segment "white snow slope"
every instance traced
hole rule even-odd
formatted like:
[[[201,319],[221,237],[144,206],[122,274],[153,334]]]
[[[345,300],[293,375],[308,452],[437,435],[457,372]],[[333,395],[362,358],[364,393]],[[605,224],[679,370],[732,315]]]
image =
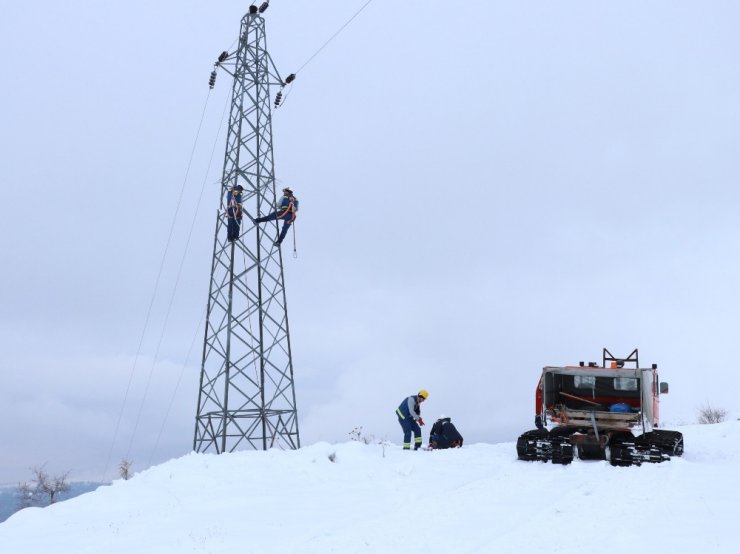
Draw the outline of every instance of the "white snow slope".
[[[394,553],[585,553],[733,553],[740,552],[740,526],[737,514],[740,502],[740,420],[713,425],[680,427],[685,435],[686,455],[661,464],[616,468],[603,461],[576,461],[567,466],[517,461],[514,443],[470,445],[458,450],[405,452],[398,447],[354,442],[332,445],[323,442],[294,451],[245,452],[223,455],[191,454],[147,470],[129,479],[50,507],[24,509],[0,525],[0,552],[4,554],[63,553],[85,554],[146,553]]]

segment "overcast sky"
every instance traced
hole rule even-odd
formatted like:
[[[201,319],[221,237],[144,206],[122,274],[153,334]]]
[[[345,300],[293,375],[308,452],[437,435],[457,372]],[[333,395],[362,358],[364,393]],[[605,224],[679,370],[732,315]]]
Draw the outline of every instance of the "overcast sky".
[[[399,444],[402,435],[393,412],[403,398],[423,387],[431,391],[422,413],[428,421],[446,413],[470,443],[508,441],[532,427],[535,387],[542,366],[600,360],[603,346],[622,356],[639,347],[641,365],[657,363],[672,392],[662,400],[665,423],[692,422],[703,404],[737,411],[740,376],[735,364],[739,318],[740,45],[737,2],[642,1],[600,2],[375,0],[301,71],[273,122],[276,174],[302,201],[296,231],[298,258],[290,256],[292,240],[283,248],[301,442],[345,441],[353,427]],[[220,123],[231,83],[224,72],[209,96],[207,80],[217,54],[233,45],[249,2],[108,2],[16,2],[3,6],[0,21],[2,68],[0,144],[0,262],[0,484],[29,478],[31,465],[95,480],[128,454],[137,469],[186,453],[192,447],[203,328],[225,135]],[[274,0],[266,15],[268,48],[282,76],[298,70],[366,1],[325,0],[321,3]],[[181,189],[182,201],[138,360],[136,356]],[[185,174],[206,99],[204,121],[190,171]],[[184,258],[183,274],[172,297],[178,269]]]

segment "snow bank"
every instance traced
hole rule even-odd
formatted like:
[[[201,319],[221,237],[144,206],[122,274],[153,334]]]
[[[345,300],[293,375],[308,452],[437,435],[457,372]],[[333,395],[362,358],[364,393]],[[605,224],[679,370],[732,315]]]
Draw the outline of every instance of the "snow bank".
[[[661,464],[616,469],[605,462],[576,461],[567,467],[517,461],[514,443],[469,445],[460,450],[404,452],[397,446],[367,445],[356,442],[334,445],[319,443],[294,451],[243,452],[226,455],[191,454],[144,471],[132,478],[44,509],[28,508],[0,525],[0,552],[31,554],[51,551],[65,553],[228,553],[425,552],[567,553],[593,549],[606,553],[642,549],[654,552],[737,552],[740,534],[734,521],[740,487],[740,421],[719,424],[683,427],[686,447],[685,457]]]

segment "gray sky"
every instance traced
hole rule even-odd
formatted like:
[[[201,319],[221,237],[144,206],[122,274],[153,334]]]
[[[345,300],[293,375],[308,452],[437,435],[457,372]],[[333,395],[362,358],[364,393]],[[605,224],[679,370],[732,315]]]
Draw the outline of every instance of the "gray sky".
[[[638,346],[643,364],[658,363],[672,390],[661,406],[666,423],[691,422],[703,403],[736,411],[740,376],[733,366],[740,310],[738,236],[740,117],[740,7],[734,2],[561,2],[374,0],[347,29],[302,70],[274,121],[276,173],[302,200],[296,229],[299,257],[284,256],[301,442],[345,441],[353,427],[398,443],[402,438],[393,411],[402,398],[424,386],[431,394],[422,411],[429,421],[442,413],[451,416],[469,443],[508,441],[532,426],[535,384],[542,366],[600,359],[602,346],[621,356]],[[0,356],[0,483],[27,479],[30,466],[46,463],[50,471],[72,470],[72,478],[98,478],[128,453],[137,469],[187,452],[192,445],[202,333],[226,127],[216,138],[230,83],[223,73],[211,94],[190,174],[186,172],[214,58],[236,40],[245,2],[14,2],[1,10],[0,41],[4,78],[1,90]],[[273,2],[266,15],[268,48],[283,76],[300,68],[365,1]],[[182,183],[182,203],[138,363],[133,364]],[[192,220],[193,233],[156,362],[154,357]]]

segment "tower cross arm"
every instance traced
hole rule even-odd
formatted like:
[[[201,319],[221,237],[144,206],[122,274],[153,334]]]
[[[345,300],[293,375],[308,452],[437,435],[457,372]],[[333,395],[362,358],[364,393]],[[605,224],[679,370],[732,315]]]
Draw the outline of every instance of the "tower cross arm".
[[[288,83],[283,80],[272,58],[268,52],[267,56],[268,62],[268,75],[270,79],[269,84],[272,85],[283,86]]]

